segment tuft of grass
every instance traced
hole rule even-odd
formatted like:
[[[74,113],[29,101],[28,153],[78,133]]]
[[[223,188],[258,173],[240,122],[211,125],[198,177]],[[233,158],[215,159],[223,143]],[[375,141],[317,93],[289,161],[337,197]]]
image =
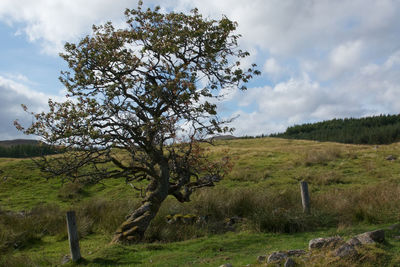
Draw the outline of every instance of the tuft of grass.
[[[313,172],[309,172],[302,177],[299,178],[299,180],[306,180],[309,184],[319,186],[326,186],[342,184],[347,184],[348,182],[345,177],[342,173],[336,170],[330,170],[330,171],[311,173]]]
[[[54,205],[40,205],[30,211],[26,212],[14,212],[0,211],[0,249],[4,251],[12,249],[23,249],[31,246],[40,241],[44,235],[54,235],[66,230],[63,222],[62,213],[58,207]]]
[[[340,189],[332,189],[326,192],[315,195],[312,199],[312,204],[314,208],[326,213],[330,214],[338,219],[338,224],[344,226],[354,225],[361,222],[372,224],[395,222],[399,220],[400,208],[400,186],[398,183],[388,182],[383,182],[378,184],[362,187],[358,189],[354,188],[350,190]]]
[[[317,164],[326,165],[330,162],[337,159],[342,157],[342,151],[340,148],[336,147],[327,147],[329,148],[321,149],[323,150],[319,149],[318,150],[314,149],[306,152],[304,158],[304,162],[305,166],[311,166]]]
[[[34,260],[30,257],[22,254],[17,256],[13,255],[5,255],[4,257],[0,257],[0,266],[15,267],[19,267],[24,266],[29,267],[38,266],[37,263],[38,262]],[[47,264],[45,265],[49,265],[51,264]]]
[[[73,200],[77,200],[81,199],[83,194],[85,193],[83,184],[78,182],[68,182],[64,184],[63,184],[61,188],[58,191],[58,198],[59,198],[63,201]]]
[[[111,235],[124,220],[126,215],[131,211],[136,209],[140,203],[137,199],[133,200],[118,200],[112,201],[104,199],[99,198],[95,198],[81,203],[80,205],[76,206],[77,216],[78,225],[81,225],[80,233],[82,237],[94,232],[109,235]]]

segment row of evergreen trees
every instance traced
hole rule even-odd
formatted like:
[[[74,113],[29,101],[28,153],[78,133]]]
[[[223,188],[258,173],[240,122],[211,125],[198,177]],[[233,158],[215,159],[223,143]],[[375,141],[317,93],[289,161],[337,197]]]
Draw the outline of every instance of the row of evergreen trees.
[[[57,149],[57,148],[48,145],[40,144],[17,144],[19,145],[5,146],[0,146],[0,157],[20,158],[31,157],[39,156],[44,155],[48,155],[55,154],[59,153]]]
[[[269,135],[272,137],[277,137],[295,139],[301,139],[321,141],[328,141],[355,144],[388,144],[400,141],[400,115],[381,115],[377,116],[360,118],[335,119],[321,122],[296,125],[289,128],[283,133]]]
[[[292,139],[300,139],[322,141],[328,141],[355,144],[388,144],[400,141],[400,114],[398,115],[383,115],[360,118],[356,118],[336,119],[314,123],[309,123],[288,127],[284,133],[272,134],[269,137],[276,137]],[[0,146],[0,157],[21,158],[55,154],[60,153],[59,149],[45,144],[19,144],[10,146]],[[240,138],[255,138],[264,137],[264,135],[254,137],[252,136],[244,136]]]

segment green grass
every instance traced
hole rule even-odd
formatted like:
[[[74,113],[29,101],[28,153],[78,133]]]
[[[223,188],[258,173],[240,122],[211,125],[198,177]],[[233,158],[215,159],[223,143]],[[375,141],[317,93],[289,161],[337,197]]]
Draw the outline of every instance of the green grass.
[[[59,264],[63,256],[69,253],[65,228],[49,226],[44,221],[34,227],[29,224],[32,218],[3,217],[1,211],[28,211],[35,207],[38,218],[46,213],[42,209],[49,209],[48,221],[63,222],[63,212],[71,208],[77,210],[80,229],[82,254],[90,266],[124,265],[129,266],[218,266],[229,261],[237,267],[255,263],[257,256],[278,250],[306,248],[309,240],[313,238],[338,234],[348,237],[357,233],[382,227],[400,221],[400,159],[393,161],[385,160],[390,155],[400,157],[400,143],[378,146],[337,144],[337,143],[290,140],[273,138],[221,140],[210,148],[211,157],[219,158],[228,154],[234,163],[233,171],[213,189],[201,190],[194,195],[191,203],[181,204],[169,197],[149,230],[146,243],[129,246],[112,246],[108,244],[113,231],[128,211],[137,205],[140,195],[121,179],[106,180],[96,185],[79,185],[63,184],[57,179],[46,179],[30,160],[12,159],[0,159],[0,216],[0,240],[19,240],[25,231],[32,231],[21,246],[14,248],[11,243],[2,252],[5,256],[0,263],[7,266],[38,265],[42,266]],[[396,255],[400,252],[400,242],[392,237],[398,233],[389,233],[388,243],[367,253],[373,261],[395,266],[400,260]],[[201,216],[210,215],[210,220],[205,226],[189,225],[165,225],[165,217],[170,214],[195,214]],[[306,216],[301,213],[299,185],[300,180],[308,180],[311,195],[312,215]],[[239,216],[245,219],[234,229],[225,229],[222,221],[233,216]]]
[[[323,191],[332,188],[350,188],[373,184],[385,181],[400,182],[400,165],[395,161],[388,161],[384,159],[389,155],[400,156],[400,143],[379,146],[355,145],[279,139],[275,138],[260,138],[258,139],[242,139],[217,142],[216,146],[210,147],[213,157],[225,156],[226,149],[235,164],[232,171],[218,186],[230,188],[255,186],[276,189],[284,189],[291,186],[298,186],[299,180],[309,180],[311,191]],[[6,209],[15,210],[26,210],[40,203],[57,203],[64,207],[73,204],[76,199],[67,200],[57,197],[62,185],[58,179],[51,179],[47,181],[44,177],[30,160],[8,159],[0,159],[0,169],[4,172],[0,176],[0,206]],[[139,197],[139,193],[135,191],[121,179],[111,179],[97,185],[83,188],[84,195],[80,196],[79,201],[96,197],[103,197],[107,199],[123,199],[135,197]],[[8,177],[4,181],[3,177]]]
[[[256,265],[257,256],[268,254],[275,251],[294,249],[307,249],[308,241],[313,238],[339,235],[347,239],[361,232],[372,230],[376,227],[362,225],[355,228],[348,228],[340,230],[331,229],[291,234],[276,234],[272,233],[256,234],[247,232],[235,233],[227,233],[223,235],[217,235],[179,242],[165,243],[137,244],[129,246],[109,245],[107,239],[100,235],[92,235],[81,240],[80,244],[85,263],[80,265],[99,266],[108,266],[112,265],[125,266],[217,266],[229,262],[236,266],[244,266],[248,264]],[[23,257],[32,259],[33,263],[40,263],[46,265],[56,265],[60,263],[63,256],[69,253],[67,242],[58,241],[51,237],[47,237],[33,248],[15,252],[13,257]],[[385,265],[396,261],[396,254],[400,253],[399,242],[389,236],[386,244],[379,246],[374,250],[386,250]],[[65,266],[76,265],[71,263]],[[387,225],[379,225],[383,227]]]

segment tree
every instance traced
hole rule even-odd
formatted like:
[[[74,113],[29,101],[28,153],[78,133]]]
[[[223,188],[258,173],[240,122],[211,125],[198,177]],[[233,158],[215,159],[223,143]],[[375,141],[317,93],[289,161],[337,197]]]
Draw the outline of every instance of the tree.
[[[39,163],[43,170],[66,179],[87,179],[94,182],[109,178],[125,178],[126,182],[140,184],[147,181],[146,193],[141,206],[129,215],[116,232],[112,242],[135,242],[142,238],[150,222],[155,216],[165,198],[170,194],[181,202],[189,201],[191,193],[198,188],[212,185],[222,177],[228,163],[228,159],[222,159],[218,162],[209,162],[199,143],[208,136],[229,131],[226,122],[217,116],[215,100],[219,98],[218,93],[221,88],[238,88],[245,90],[244,84],[255,75],[259,74],[254,65],[246,69],[241,68],[240,60],[250,54],[239,49],[237,41],[240,36],[233,33],[238,25],[224,16],[220,20],[204,19],[195,8],[190,14],[178,13],[161,13],[159,7],[144,10],[140,1],[138,8],[125,10],[127,28],[115,29],[110,22],[100,26],[93,26],[92,34],[82,39],[78,44],[66,43],[65,52],[60,56],[68,62],[70,70],[61,72],[60,80],[68,90],[67,101],[59,103],[49,100],[49,112],[32,114],[35,119],[32,125],[25,129],[16,122],[16,127],[28,134],[39,135],[45,143],[73,149],[59,156],[44,157]]]

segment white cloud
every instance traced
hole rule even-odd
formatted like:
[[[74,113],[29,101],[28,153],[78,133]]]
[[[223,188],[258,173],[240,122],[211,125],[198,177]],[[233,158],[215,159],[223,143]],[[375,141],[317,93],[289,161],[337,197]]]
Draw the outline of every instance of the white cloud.
[[[249,135],[267,134],[282,131],[287,127],[292,125],[306,122],[317,121],[333,118],[343,117],[347,114],[361,115],[360,111],[363,107],[359,107],[352,97],[348,97],[345,91],[331,90],[328,88],[322,88],[320,84],[310,79],[306,73],[296,79],[292,78],[284,82],[279,83],[273,87],[268,86],[253,88],[249,91],[237,94],[236,98],[243,110],[238,111],[234,114],[240,117],[231,124],[237,129],[236,134],[238,135],[251,134]],[[247,112],[243,109],[250,106],[254,111]]]
[[[361,41],[357,40],[358,41],[351,41],[341,44],[333,49],[330,54],[330,61],[332,66],[332,70],[331,76],[334,76],[350,70],[356,67],[360,60],[362,52],[363,44]]]
[[[264,72],[270,77],[274,80],[276,80],[278,79],[284,74],[285,70],[277,61],[275,58],[268,58],[263,67]]]
[[[84,34],[90,33],[91,25],[96,24],[110,20],[116,21],[117,23],[123,19],[123,12],[125,8],[132,6],[132,1],[126,0],[115,1],[101,0],[70,1],[56,0],[38,0],[34,1],[26,0],[2,0],[0,4],[0,20],[5,21],[9,24],[19,23],[17,33],[21,34],[21,32],[25,33],[30,42],[39,42],[45,53],[57,55],[63,48],[63,44],[67,41],[75,41]]]
[[[23,125],[28,126],[32,122],[32,118],[22,109],[21,104],[28,105],[29,111],[38,112],[47,110],[47,102],[49,97],[55,100],[59,101],[63,99],[61,96],[50,96],[30,89],[19,81],[15,81],[1,76],[0,77],[0,139],[13,139],[17,137],[27,137],[16,130],[13,124],[14,120],[18,119]]]
[[[279,131],[292,124],[338,117],[362,116],[383,113],[400,113],[400,100],[400,27],[398,21],[400,14],[400,1],[386,0],[340,0],[336,1],[324,0],[317,1],[311,0],[256,0],[252,1],[230,0],[170,0],[160,1],[144,1],[147,6],[158,4],[165,10],[187,11],[196,6],[205,17],[220,18],[222,13],[239,23],[238,32],[243,36],[239,43],[253,56],[245,61],[246,66],[256,60],[265,74],[245,92],[234,91],[228,95],[222,105],[224,111],[239,107],[232,112],[241,116],[234,122],[239,134],[255,134]],[[122,11],[127,7],[135,7],[136,3],[129,0],[114,1],[108,0],[67,1],[59,0],[1,0],[0,5],[0,20],[15,26],[16,31],[26,35],[31,42],[39,43],[48,54],[58,52],[65,41],[75,41],[84,34],[90,32],[90,25],[112,20],[119,25],[123,21]]]

